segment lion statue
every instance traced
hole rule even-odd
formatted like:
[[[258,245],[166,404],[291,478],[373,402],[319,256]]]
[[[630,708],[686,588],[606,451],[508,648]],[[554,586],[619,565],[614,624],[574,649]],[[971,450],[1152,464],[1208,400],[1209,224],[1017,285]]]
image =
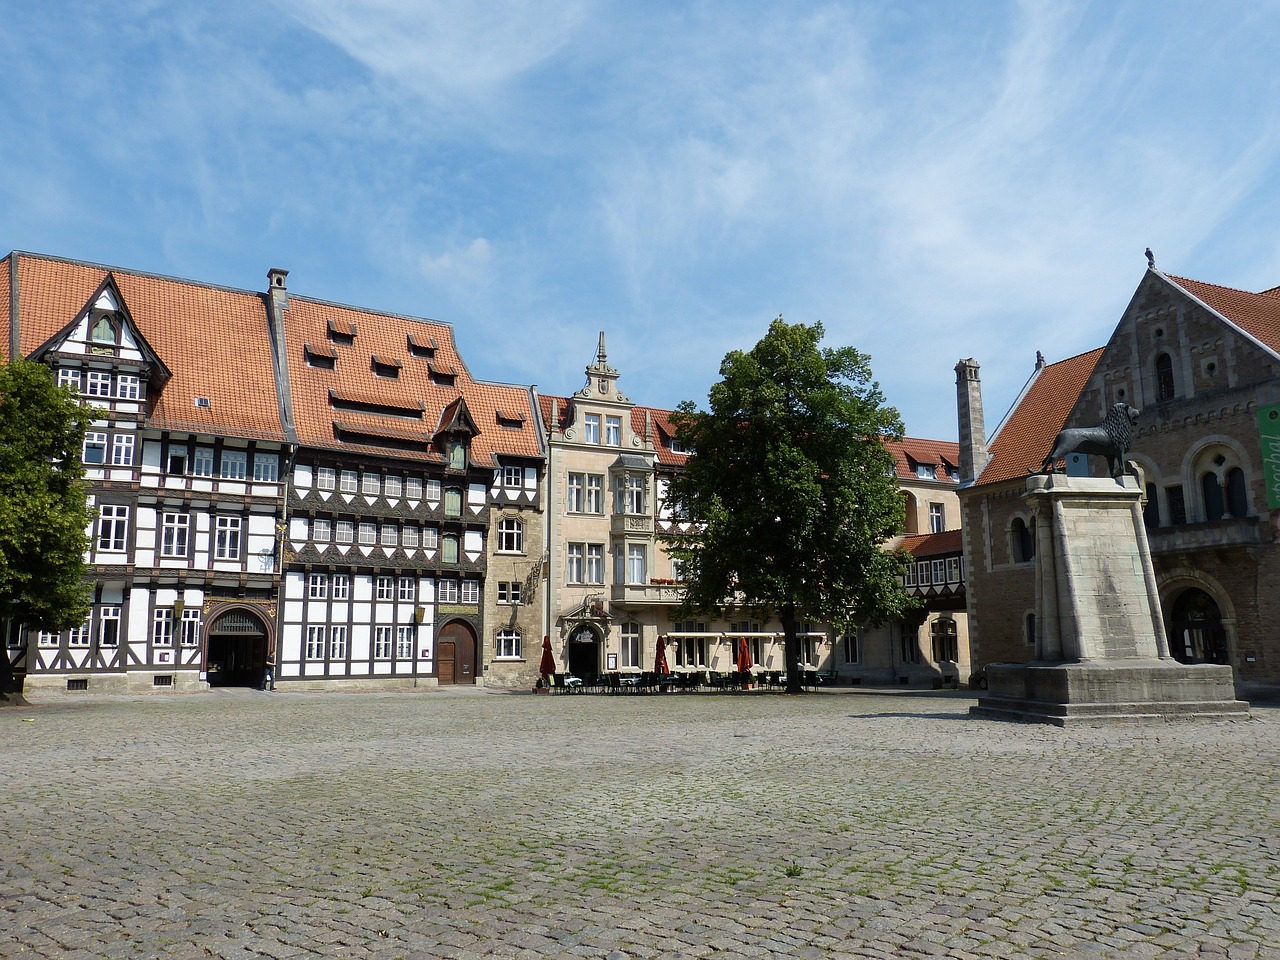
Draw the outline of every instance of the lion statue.
[[[1125,455],[1130,448],[1133,428],[1141,411],[1124,403],[1114,403],[1101,424],[1089,427],[1063,429],[1056,437],[1051,451],[1045,458],[1039,471],[1043,473],[1055,473],[1057,462],[1072,453],[1106,456],[1111,477],[1118,479],[1124,471]]]

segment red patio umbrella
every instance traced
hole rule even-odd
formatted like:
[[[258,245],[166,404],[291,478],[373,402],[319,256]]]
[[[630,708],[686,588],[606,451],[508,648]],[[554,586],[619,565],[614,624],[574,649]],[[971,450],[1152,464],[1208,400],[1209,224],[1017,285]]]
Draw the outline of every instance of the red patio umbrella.
[[[746,637],[740,637],[738,646],[737,657],[737,671],[744,674],[749,673],[753,666],[753,662],[749,651],[748,642]]]
[[[542,654],[540,666],[540,672],[544,677],[548,677],[556,672],[554,658],[552,652],[551,642],[549,636],[544,636],[542,647]]]
[[[671,673],[667,660],[665,649],[667,641],[665,635],[658,635],[657,642],[654,671],[658,676]]]

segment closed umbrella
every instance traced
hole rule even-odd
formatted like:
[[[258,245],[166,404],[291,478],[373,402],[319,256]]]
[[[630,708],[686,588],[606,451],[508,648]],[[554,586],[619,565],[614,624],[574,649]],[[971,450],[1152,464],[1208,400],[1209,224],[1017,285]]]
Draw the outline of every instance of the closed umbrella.
[[[659,635],[657,641],[654,672],[660,676],[671,673],[667,660],[665,649],[667,641],[665,635]]]
[[[750,683],[750,672],[753,666],[753,662],[749,651],[748,642],[746,637],[740,637],[739,641],[737,654],[736,667],[739,674],[742,675],[741,682],[745,684]]]
[[[542,654],[540,666],[540,673],[544,678],[548,678],[555,673],[556,669],[549,636],[544,636],[542,647]]]

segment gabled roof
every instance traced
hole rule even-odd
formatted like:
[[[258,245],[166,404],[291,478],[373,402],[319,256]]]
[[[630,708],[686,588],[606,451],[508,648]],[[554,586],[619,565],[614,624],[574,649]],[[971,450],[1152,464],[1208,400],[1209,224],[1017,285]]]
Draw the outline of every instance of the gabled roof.
[[[156,399],[147,425],[158,428],[283,441],[286,437],[280,419],[263,295],[81,262],[17,252],[7,257],[4,271],[3,337],[0,346],[9,359],[10,308],[17,308],[20,354],[27,356],[73,321],[110,275],[136,327],[172,375]],[[9,267],[17,263],[17,290],[9,289]]]
[[[1162,275],[1170,282],[1241,329],[1246,334],[1267,348],[1280,357],[1280,288],[1271,288],[1259,294],[1171,275]]]
[[[670,419],[672,411],[658,408],[636,406],[632,410],[632,427],[636,434],[642,436],[645,428],[645,416],[647,412],[650,426],[650,439],[653,443],[659,464],[673,466],[683,465],[688,459],[689,453],[672,451],[672,445],[675,438],[675,428]]]
[[[1042,367],[1035,372],[1008,416],[992,436],[988,445],[990,458],[976,480],[976,484],[989,484],[1026,476],[1028,472],[1038,470],[1093,372],[1105,349],[1100,348]]]
[[[916,464],[932,465],[937,468],[936,480],[953,483],[958,482],[958,469],[959,453],[958,444],[954,442],[906,437],[899,441],[889,440],[884,441],[885,448],[894,458],[896,475],[901,480],[920,480],[915,468]]]
[[[908,552],[918,559],[935,556],[961,553],[963,548],[963,535],[960,529],[934,533],[910,535],[904,537],[896,548]]]

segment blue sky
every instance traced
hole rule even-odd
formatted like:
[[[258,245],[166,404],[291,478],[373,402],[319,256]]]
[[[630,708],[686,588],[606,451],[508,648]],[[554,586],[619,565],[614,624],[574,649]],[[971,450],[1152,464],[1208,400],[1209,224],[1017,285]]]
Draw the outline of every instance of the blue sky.
[[[0,245],[243,288],[265,289],[267,268],[286,267],[295,293],[451,322],[473,374],[565,394],[579,387],[601,329],[631,398],[657,407],[704,400],[726,350],[752,346],[775,316],[825,325],[828,345],[862,349],[911,435],[955,439],[954,362],[972,355],[982,364],[989,429],[1012,401],[1042,350],[1051,362],[1104,343],[1142,276],[1148,244],[1165,271],[1252,290],[1280,284],[1280,4],[1220,2],[646,2],[299,0],[207,4],[122,0],[108,5],[51,1],[11,5],[0,24]]]

